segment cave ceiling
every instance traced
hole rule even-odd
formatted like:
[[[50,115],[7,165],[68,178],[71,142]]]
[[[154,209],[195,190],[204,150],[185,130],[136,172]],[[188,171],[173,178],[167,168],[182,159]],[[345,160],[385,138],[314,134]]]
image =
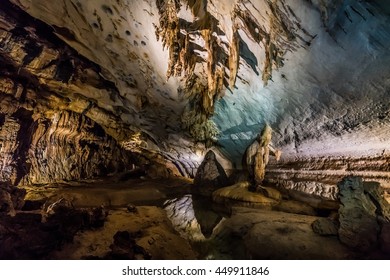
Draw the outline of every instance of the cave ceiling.
[[[3,60],[17,68],[26,78],[45,89],[37,98],[46,115],[50,115],[50,108],[73,111],[84,115],[101,125],[108,134],[124,145],[133,145],[135,136],[142,135],[138,143],[147,149],[158,150],[167,156],[195,162],[199,161],[206,147],[217,145],[227,158],[239,164],[242,153],[267,122],[274,129],[273,144],[282,150],[284,158],[331,156],[357,156],[389,153],[390,121],[390,9],[386,1],[331,0],[259,0],[255,1],[159,0],[132,1],[128,0],[11,0],[2,2],[0,26],[0,46],[13,46]],[[17,41],[16,36],[25,36],[26,41]]]

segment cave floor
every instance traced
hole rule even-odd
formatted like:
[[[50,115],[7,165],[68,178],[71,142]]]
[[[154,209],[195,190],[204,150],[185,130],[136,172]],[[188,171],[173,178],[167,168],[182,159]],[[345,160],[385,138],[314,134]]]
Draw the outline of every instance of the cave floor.
[[[66,259],[103,258],[110,250],[110,246],[113,242],[113,237],[117,231],[127,231],[136,234],[137,244],[150,253],[153,259],[196,259],[197,255],[188,242],[176,232],[162,207],[165,201],[189,192],[191,180],[183,178],[158,179],[144,179],[140,178],[126,179],[119,177],[110,177],[105,179],[70,182],[24,187],[27,191],[26,200],[37,201],[46,201],[45,204],[49,204],[64,198],[72,203],[75,208],[84,208],[104,206],[108,211],[108,216],[102,228],[79,231],[74,237],[73,242],[64,244],[61,249],[53,252],[47,257],[51,259]],[[127,211],[127,205],[136,205],[137,212]],[[135,256],[141,258],[143,256]]]
[[[191,194],[191,180],[179,178],[163,179],[145,179],[135,178],[123,180],[119,177],[103,179],[25,187],[27,191],[26,200],[54,202],[64,198],[72,202],[75,208],[94,207],[104,206],[109,212],[103,227],[94,229],[82,230],[76,233],[72,242],[66,243],[48,255],[47,259],[76,259],[105,258],[113,243],[113,236],[120,231],[129,231],[135,238],[136,244],[145,249],[153,259],[353,259],[380,259],[389,257],[374,253],[368,256],[352,252],[340,243],[336,236],[321,236],[313,232],[312,227],[313,220],[327,218],[310,215],[301,215],[267,209],[257,209],[250,207],[218,205],[209,199]],[[129,204],[137,207],[135,212],[127,210]],[[140,254],[134,258],[144,258]]]

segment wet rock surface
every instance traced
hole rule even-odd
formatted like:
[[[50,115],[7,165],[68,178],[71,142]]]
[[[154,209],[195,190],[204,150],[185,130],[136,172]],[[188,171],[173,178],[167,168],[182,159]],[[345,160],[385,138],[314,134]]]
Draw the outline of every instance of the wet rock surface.
[[[180,235],[191,241],[203,241],[206,239],[211,237],[215,228],[222,219],[221,213],[212,210],[211,207],[205,207],[205,205],[211,206],[212,204],[211,198],[194,195],[186,195],[176,199],[169,200],[164,203],[164,208],[175,229],[180,233]]]
[[[96,184],[88,185],[84,183],[83,193],[79,190],[62,192],[60,187],[53,186],[50,191],[39,192],[35,188],[33,194],[28,193],[30,204],[25,210],[16,210],[16,214],[13,218],[5,212],[0,213],[0,259],[151,259],[196,259],[196,254],[191,248],[188,242],[182,238],[173,228],[164,211],[160,208],[153,206],[141,206],[137,203],[117,204],[116,195],[124,201],[123,192],[113,195],[113,204],[109,210],[105,207],[99,206],[108,202],[107,197],[90,195],[92,186],[96,187]],[[171,180],[169,185],[161,187],[157,182],[151,183],[135,180],[139,184],[147,184],[164,189],[168,194],[177,182]],[[148,202],[152,204],[157,203],[153,199]],[[129,185],[125,187],[121,185],[121,188],[129,189]],[[147,186],[143,193],[148,194]],[[101,186],[108,187],[103,182]],[[76,198],[82,198],[83,202]],[[94,191],[99,193],[100,189]]]
[[[5,183],[0,184],[0,203],[1,207],[0,216],[0,259],[46,259],[51,252],[60,248],[67,242],[72,242],[75,235],[78,231],[87,229],[103,227],[108,212],[102,207],[80,209],[76,209],[69,200],[62,198],[52,203],[47,200],[41,200],[36,203],[30,201],[29,205],[25,205],[25,200],[26,190],[12,187]]]
[[[388,210],[382,193],[376,182],[361,182],[364,186],[363,195],[369,196],[371,201],[380,201],[375,204],[375,227],[370,228],[371,223],[361,224],[365,219],[354,220],[354,216],[346,212],[321,212],[297,201],[281,200],[275,206],[258,209],[249,204],[245,207],[223,204],[215,204],[207,197],[190,194],[185,195],[175,194],[176,198],[167,200],[162,208],[154,206],[143,206],[129,201],[125,204],[113,204],[109,210],[99,206],[106,201],[103,197],[84,196],[91,200],[83,202],[95,207],[80,207],[80,202],[75,198],[80,196],[79,190],[73,194],[67,190],[67,195],[55,186],[51,195],[42,205],[42,197],[37,201],[41,209],[25,211],[17,210],[14,217],[1,212],[0,229],[0,255],[2,259],[195,259],[383,259],[388,258],[389,250],[388,237],[389,233]],[[350,180],[346,178],[340,185],[345,185],[354,192],[355,188],[350,186],[360,186],[359,178]],[[371,246],[361,247],[371,241],[365,229],[374,230],[378,237]],[[171,181],[170,187],[161,188],[168,197],[175,182]],[[93,194],[92,185],[84,185],[84,194]],[[140,183],[148,194],[145,183],[134,180],[116,184]],[[361,199],[353,203],[353,211],[358,213]],[[360,242],[359,246],[352,242],[353,238],[358,238]],[[156,180],[148,183],[155,188]],[[361,197],[347,193],[354,199]],[[116,193],[122,198],[124,193]],[[347,199],[346,205],[353,200]],[[150,204],[157,203],[151,199]],[[256,194],[245,189],[250,194]],[[348,235],[351,230],[357,230]],[[35,193],[33,197],[39,198]]]
[[[249,191],[249,187],[251,186],[251,182],[240,182],[233,185],[217,190],[213,194],[213,200],[220,203],[238,202],[252,204],[258,207],[262,207],[269,208],[278,204],[281,198],[281,197],[278,191],[269,189],[268,191],[264,188],[263,187],[263,192],[257,192]],[[268,193],[269,192],[275,195],[268,196]]]

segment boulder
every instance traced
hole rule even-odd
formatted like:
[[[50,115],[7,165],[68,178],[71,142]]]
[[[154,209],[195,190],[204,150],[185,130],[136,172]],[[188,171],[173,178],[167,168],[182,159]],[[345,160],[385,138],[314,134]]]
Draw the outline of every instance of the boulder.
[[[339,210],[339,217],[340,227],[338,232],[340,241],[350,247],[359,251],[366,252],[373,250],[378,244],[378,239],[380,227],[377,221],[377,207],[372,199],[372,197],[365,193],[362,178],[358,177],[346,177],[338,184],[341,204]]]
[[[84,223],[84,227],[96,228],[103,227],[104,224],[108,215],[108,210],[107,210],[102,206],[98,207],[84,209],[80,210],[85,213],[85,214],[88,218],[86,223]]]
[[[194,192],[204,195],[209,196],[216,190],[223,187],[228,186],[229,182],[228,178],[222,166],[218,161],[214,152],[209,150],[205,156],[203,161],[199,167],[196,173],[194,180]]]

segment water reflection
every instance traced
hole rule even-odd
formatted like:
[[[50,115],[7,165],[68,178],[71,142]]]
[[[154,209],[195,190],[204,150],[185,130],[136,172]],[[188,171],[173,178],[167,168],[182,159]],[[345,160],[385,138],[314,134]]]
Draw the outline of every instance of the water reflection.
[[[185,195],[184,197],[167,200],[164,204],[164,208],[167,213],[168,218],[170,219],[172,223],[175,228],[180,234],[184,238],[189,240],[196,241],[205,240],[205,236],[203,234],[199,223],[195,215],[194,207],[193,206],[192,195]]]
[[[180,198],[176,198],[168,200],[164,203],[164,208],[166,211],[168,216],[176,230],[184,237],[189,240],[196,240],[194,241],[204,240],[211,237],[215,228],[221,221],[223,217],[211,208],[212,203],[210,199],[202,197],[198,197],[191,194],[187,194]]]
[[[212,200],[209,198],[188,194],[181,197],[168,200],[164,203],[164,208],[173,225],[183,238],[189,240],[193,247],[198,253],[200,259],[232,259],[232,254],[230,248],[231,241],[223,234],[220,232],[224,232],[223,227],[224,222],[227,218],[228,213],[223,213],[222,209],[218,209],[216,204],[212,203]]]

